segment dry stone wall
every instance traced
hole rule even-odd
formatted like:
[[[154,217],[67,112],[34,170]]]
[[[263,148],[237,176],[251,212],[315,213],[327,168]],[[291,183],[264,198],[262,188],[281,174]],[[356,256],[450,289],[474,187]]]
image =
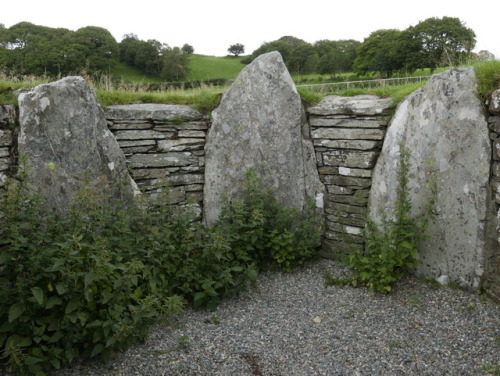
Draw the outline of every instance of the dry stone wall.
[[[490,137],[492,141],[492,165],[491,178],[490,182],[492,195],[491,204],[492,215],[495,219],[490,225],[487,231],[492,234],[489,239],[491,252],[485,256],[488,260],[486,270],[485,287],[488,293],[500,302],[500,90],[496,90],[492,95],[489,107],[489,111],[490,115],[488,119],[488,124],[490,132]]]
[[[17,120],[15,108],[13,105],[0,105],[0,188],[4,186],[8,175],[9,170],[13,164],[14,152],[14,133],[13,128]]]
[[[323,243],[323,255],[327,257],[335,257],[338,252],[344,253],[363,248],[362,232],[365,225],[367,205],[371,184],[372,171],[381,149],[387,124],[388,113],[392,105],[392,100],[388,98],[383,99],[373,96],[365,95],[350,98],[334,96],[325,97],[319,104],[308,109],[311,135],[316,153],[316,158],[321,181],[325,184],[327,192],[325,199],[325,239]]]
[[[326,187],[324,202],[326,226],[323,255],[329,257],[363,247],[362,233],[369,204],[374,198],[377,186],[394,187],[386,178],[376,181],[377,171],[376,167],[383,159],[380,155],[391,134],[398,131],[394,118],[401,118],[406,112],[398,110],[388,126],[392,105],[391,100],[367,96],[348,98],[328,96],[317,105],[307,109],[307,123],[302,124],[301,138],[308,142],[312,141],[315,150],[303,149],[304,155],[312,154],[314,158],[307,158],[304,169],[315,170],[309,162],[315,159],[320,180]],[[141,105],[110,106],[103,115],[111,132],[105,130],[103,134],[114,134],[133,179],[144,192],[153,195],[161,189],[165,180],[172,186],[172,201],[178,205],[195,207],[202,221],[205,185],[205,145],[210,122],[207,116],[187,106],[140,104]],[[500,90],[490,100],[489,117],[483,115],[481,106],[479,113],[481,118],[469,123],[479,127],[488,120],[489,136],[486,131],[485,143],[491,146],[487,156],[478,158],[477,153],[465,153],[456,162],[463,166],[465,160],[474,159],[488,162],[484,174],[486,178],[486,219],[480,218],[479,226],[485,225],[487,235],[485,252],[481,256],[477,277],[484,271],[481,286],[485,287],[489,294],[500,301]],[[14,107],[2,105],[0,109],[0,189],[11,172],[17,156],[17,137],[13,132],[16,116]],[[462,108],[463,93],[470,93],[471,84],[462,89],[452,89],[446,79],[436,89],[444,88],[442,95],[456,106],[458,120],[467,120],[472,112]],[[412,97],[410,101],[417,107],[410,119],[414,122],[413,131],[423,127],[423,121],[417,118],[425,115],[424,120],[434,113],[450,113],[436,107],[441,102],[430,100],[424,103],[430,107],[427,111],[419,111],[418,101]],[[451,167],[459,147],[453,144],[451,148],[451,157],[435,158],[437,168],[455,173],[457,169]],[[437,149],[436,142],[444,137],[434,135],[413,149],[420,152],[427,148]],[[49,107],[43,95],[41,114]],[[398,161],[395,153],[388,160],[396,166]],[[463,223],[475,222],[466,212]],[[471,188],[465,184],[462,190],[467,194],[471,192]],[[429,257],[428,264],[434,268],[438,264]],[[475,278],[469,286],[476,287],[480,278]],[[374,200],[389,204],[394,199]],[[257,107],[255,116],[262,116]],[[455,207],[460,208],[464,204],[459,202]],[[456,126],[449,133],[456,134]],[[459,264],[455,271],[461,273]],[[433,133],[437,127],[429,127]],[[71,134],[65,131],[63,136]]]
[[[126,157],[130,169],[131,175],[141,190],[149,194],[155,194],[166,181],[171,187],[170,197],[173,204],[184,205],[189,205],[194,208],[200,219],[203,199],[204,175],[204,149],[206,134],[208,127],[208,120],[206,116],[188,106],[160,104],[111,105],[106,112],[109,128],[115,136]]]

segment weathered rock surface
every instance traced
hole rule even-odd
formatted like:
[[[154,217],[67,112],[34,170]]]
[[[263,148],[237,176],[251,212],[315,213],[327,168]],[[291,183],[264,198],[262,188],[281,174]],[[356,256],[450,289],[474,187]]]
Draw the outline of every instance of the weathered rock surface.
[[[487,219],[488,191],[491,151],[488,128],[480,101],[475,95],[476,79],[473,69],[463,68],[448,71],[432,77],[426,85],[406,98],[399,106],[390,124],[381,154],[375,167],[369,205],[370,216],[379,222],[382,213],[392,214],[398,186],[400,143],[409,151],[410,170],[408,183],[414,214],[421,214],[432,195],[427,187],[435,181],[437,185],[436,206],[428,231],[430,239],[422,241],[419,249],[420,265],[417,270],[419,274],[429,277],[446,276],[465,287],[477,288],[483,275],[485,247],[485,223]]]
[[[81,189],[84,180],[94,186],[104,181],[108,183],[111,194],[115,197],[124,200],[132,200],[136,186],[128,173],[124,155],[114,137],[107,127],[103,111],[99,105],[94,92],[81,77],[68,77],[53,83],[39,86],[19,95],[20,123],[20,131],[18,141],[19,155],[27,157],[30,167],[30,186],[46,197],[48,207],[64,212],[76,192]]]
[[[137,119],[141,120],[146,119],[165,121],[172,121],[181,120],[184,122],[196,120],[200,120],[201,114],[196,110],[185,105],[165,104],[130,104],[126,105],[114,105],[109,107],[106,111],[106,118],[111,120],[114,119],[126,119],[130,120]]]
[[[500,89],[496,90],[491,94],[489,108],[489,112],[493,114],[500,114]]]
[[[317,174],[314,150],[308,134],[302,134],[306,124],[305,116],[300,97],[279,53],[271,52],[257,58],[239,74],[235,81],[223,97],[219,107],[213,113],[213,123],[208,133],[206,147],[204,206],[205,222],[210,225],[218,218],[221,207],[221,199],[224,194],[231,200],[240,194],[246,171],[252,167],[261,179],[263,186],[273,191],[281,204],[302,210],[308,198],[321,200],[324,190]]]
[[[360,95],[353,97],[343,97],[332,95],[324,98],[316,105],[307,111],[312,115],[339,115],[353,114],[366,116],[373,115],[380,115],[385,113],[392,105],[392,98],[381,98],[371,95]]]

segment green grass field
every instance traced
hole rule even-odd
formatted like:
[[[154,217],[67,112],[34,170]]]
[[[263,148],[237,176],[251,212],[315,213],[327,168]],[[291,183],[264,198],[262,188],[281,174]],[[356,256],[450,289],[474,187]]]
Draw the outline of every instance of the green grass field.
[[[187,79],[189,81],[217,79],[235,79],[238,74],[245,66],[241,61],[243,57],[230,57],[232,56],[220,57],[210,56],[193,54],[189,58],[189,63],[188,67],[189,71]]]
[[[218,79],[235,79],[238,74],[246,65],[241,63],[242,57],[232,57],[230,56],[220,57],[194,54],[189,56],[188,73],[185,81],[196,81]],[[133,67],[128,66],[123,63],[118,63],[109,73],[117,79],[136,84],[147,83],[156,83],[164,81],[160,78],[153,75],[148,75]]]
[[[118,79],[126,81],[133,83],[153,83],[162,82],[163,80],[158,77],[152,75],[148,75],[143,72],[137,68],[126,65],[125,63],[119,62],[110,72],[112,76]]]

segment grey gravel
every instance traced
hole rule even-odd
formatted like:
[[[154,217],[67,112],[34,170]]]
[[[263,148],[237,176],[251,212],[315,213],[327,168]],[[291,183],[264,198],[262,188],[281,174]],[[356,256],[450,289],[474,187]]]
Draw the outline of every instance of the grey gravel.
[[[365,288],[341,287],[324,287],[324,271],[340,277],[345,271],[341,265],[329,260],[323,261],[290,273],[276,272],[261,274],[254,287],[236,297],[224,301],[214,312],[188,310],[171,320],[169,324],[152,327],[147,342],[116,354],[106,366],[96,362],[84,363],[53,374],[58,376],[77,375],[282,375],[476,375],[500,374],[500,306],[479,295],[447,287],[436,289],[415,278],[407,278],[396,286],[390,295],[373,295]]]

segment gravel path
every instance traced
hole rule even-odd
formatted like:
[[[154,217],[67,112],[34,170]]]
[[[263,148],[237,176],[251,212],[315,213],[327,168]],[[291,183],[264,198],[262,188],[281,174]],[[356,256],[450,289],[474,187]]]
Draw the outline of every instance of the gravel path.
[[[408,278],[397,286],[390,296],[372,295],[367,289],[347,287],[323,287],[325,269],[333,275],[340,276],[344,268],[331,261],[323,260],[317,264],[291,273],[267,273],[260,276],[255,288],[221,304],[215,312],[188,310],[171,321],[170,326],[157,326],[153,328],[147,341],[113,357],[110,363],[104,366],[94,362],[57,372],[57,376],[76,375],[280,375],[285,376],[316,375],[500,375],[500,306],[479,296],[447,287],[434,289],[416,279]]]

